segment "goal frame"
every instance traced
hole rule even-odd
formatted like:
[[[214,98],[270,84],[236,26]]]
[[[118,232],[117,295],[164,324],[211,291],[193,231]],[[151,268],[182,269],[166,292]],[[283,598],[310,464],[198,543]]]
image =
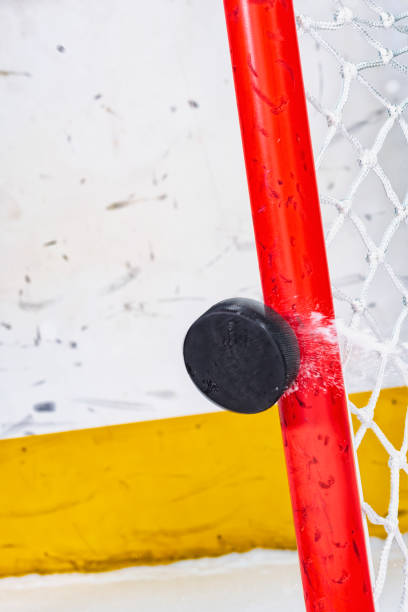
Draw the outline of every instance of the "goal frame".
[[[285,317],[295,330],[301,350],[301,370],[294,387],[278,403],[306,607],[308,611],[367,612],[374,610],[367,546],[349,416],[334,321],[334,312],[316,179],[292,0],[224,0],[227,27],[261,281],[265,303]]]

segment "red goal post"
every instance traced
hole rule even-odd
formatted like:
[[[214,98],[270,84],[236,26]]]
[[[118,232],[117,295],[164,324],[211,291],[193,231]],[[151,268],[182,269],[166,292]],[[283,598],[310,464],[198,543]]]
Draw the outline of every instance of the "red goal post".
[[[306,606],[309,611],[362,612],[374,610],[368,558],[347,404],[335,331],[333,304],[326,255],[293,8],[291,0],[224,0],[229,40],[261,279],[265,303],[285,317],[295,330],[301,350],[301,371],[295,386],[280,400],[279,409]]]

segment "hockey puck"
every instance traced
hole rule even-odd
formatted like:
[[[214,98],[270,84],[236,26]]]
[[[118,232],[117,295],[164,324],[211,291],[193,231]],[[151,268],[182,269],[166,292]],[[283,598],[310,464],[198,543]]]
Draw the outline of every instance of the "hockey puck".
[[[241,413],[259,413],[271,407],[291,385],[297,376],[300,361],[298,344],[293,330],[283,317],[270,308],[256,301],[244,298],[235,298],[219,302],[197,319],[190,328],[185,338],[183,350],[186,368],[195,385],[213,402],[226,409]]]

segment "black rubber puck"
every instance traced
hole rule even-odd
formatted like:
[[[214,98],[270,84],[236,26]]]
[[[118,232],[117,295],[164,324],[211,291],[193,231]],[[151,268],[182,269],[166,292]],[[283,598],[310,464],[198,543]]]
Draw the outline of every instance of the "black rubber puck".
[[[235,298],[219,302],[202,315],[189,329],[184,342],[184,358],[187,370],[195,385],[211,400],[223,408],[240,413],[258,413],[271,407],[291,385],[297,376],[300,361],[298,344],[294,332],[287,322],[275,311],[256,301],[243,298]]]

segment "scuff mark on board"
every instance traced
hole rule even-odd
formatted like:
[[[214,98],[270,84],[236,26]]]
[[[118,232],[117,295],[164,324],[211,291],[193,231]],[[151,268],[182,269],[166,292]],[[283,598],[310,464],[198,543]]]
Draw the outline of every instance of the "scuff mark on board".
[[[3,425],[4,429],[1,432],[1,438],[12,434],[15,434],[28,425],[33,424],[33,416],[30,414],[28,414],[19,421],[8,426]]]
[[[335,280],[334,284],[338,287],[343,287],[360,283],[364,282],[365,278],[364,274],[358,273],[354,273],[356,274],[350,274],[339,278]]]
[[[172,399],[176,397],[178,397],[177,396],[176,392],[166,389],[162,389],[164,390],[157,390],[149,391],[148,390],[147,395],[155,397],[162,399]]]
[[[106,206],[106,210],[110,211],[115,210],[121,209],[134,204],[149,202],[159,201],[163,201],[168,197],[167,194],[162,194],[152,197],[144,197],[136,198],[132,195],[127,198],[126,200],[122,200],[114,202]]]
[[[123,288],[138,277],[141,271],[139,267],[133,266],[129,263],[126,264],[127,269],[126,273],[111,283],[103,292],[105,294],[109,294],[117,291]]]
[[[41,342],[42,339],[40,330],[38,326],[36,328],[36,333],[34,339],[34,346],[39,346]]]
[[[251,251],[255,249],[255,243],[252,239],[252,241],[240,241],[238,237],[234,236],[233,237],[233,243],[237,251]]]
[[[32,76],[30,72],[26,71],[3,70],[2,70],[0,70],[0,77],[20,76],[26,77],[30,78]]]
[[[123,304],[123,308],[126,312],[130,312],[137,316],[142,316],[151,318],[155,318],[160,316],[158,312],[150,311],[146,310],[145,303],[141,302],[136,304],[133,302],[126,302]]]
[[[369,113],[367,117],[363,120],[357,121],[348,127],[347,129],[349,133],[354,133],[358,132],[362,129],[368,125],[374,125],[379,122],[386,113],[387,112],[386,108],[378,108]],[[341,134],[339,133],[334,136],[333,141],[334,142],[341,140]]]
[[[147,408],[152,409],[151,405],[144,402],[133,401],[113,400],[106,399],[100,398],[94,398],[91,397],[87,398],[79,398],[75,399],[76,402],[102,408],[106,408],[114,410],[128,410],[132,411]]]
[[[116,117],[118,117],[118,115],[111,107],[102,104],[101,107],[101,109],[106,110],[104,111]]]
[[[222,251],[210,260],[205,264],[204,268],[209,268],[213,266],[217,263],[231,250],[231,246],[226,246]]]
[[[198,296],[175,296],[177,297],[159,298],[158,301],[160,303],[171,303],[175,302],[192,301],[205,301],[206,298]]]
[[[50,401],[45,401],[47,402],[42,402],[38,403],[33,406],[33,410],[37,412],[52,412],[56,411],[56,405],[54,402]]]
[[[55,300],[45,300],[38,302],[33,302],[20,299],[18,303],[19,308],[24,311],[38,311],[42,310],[55,303]]]

